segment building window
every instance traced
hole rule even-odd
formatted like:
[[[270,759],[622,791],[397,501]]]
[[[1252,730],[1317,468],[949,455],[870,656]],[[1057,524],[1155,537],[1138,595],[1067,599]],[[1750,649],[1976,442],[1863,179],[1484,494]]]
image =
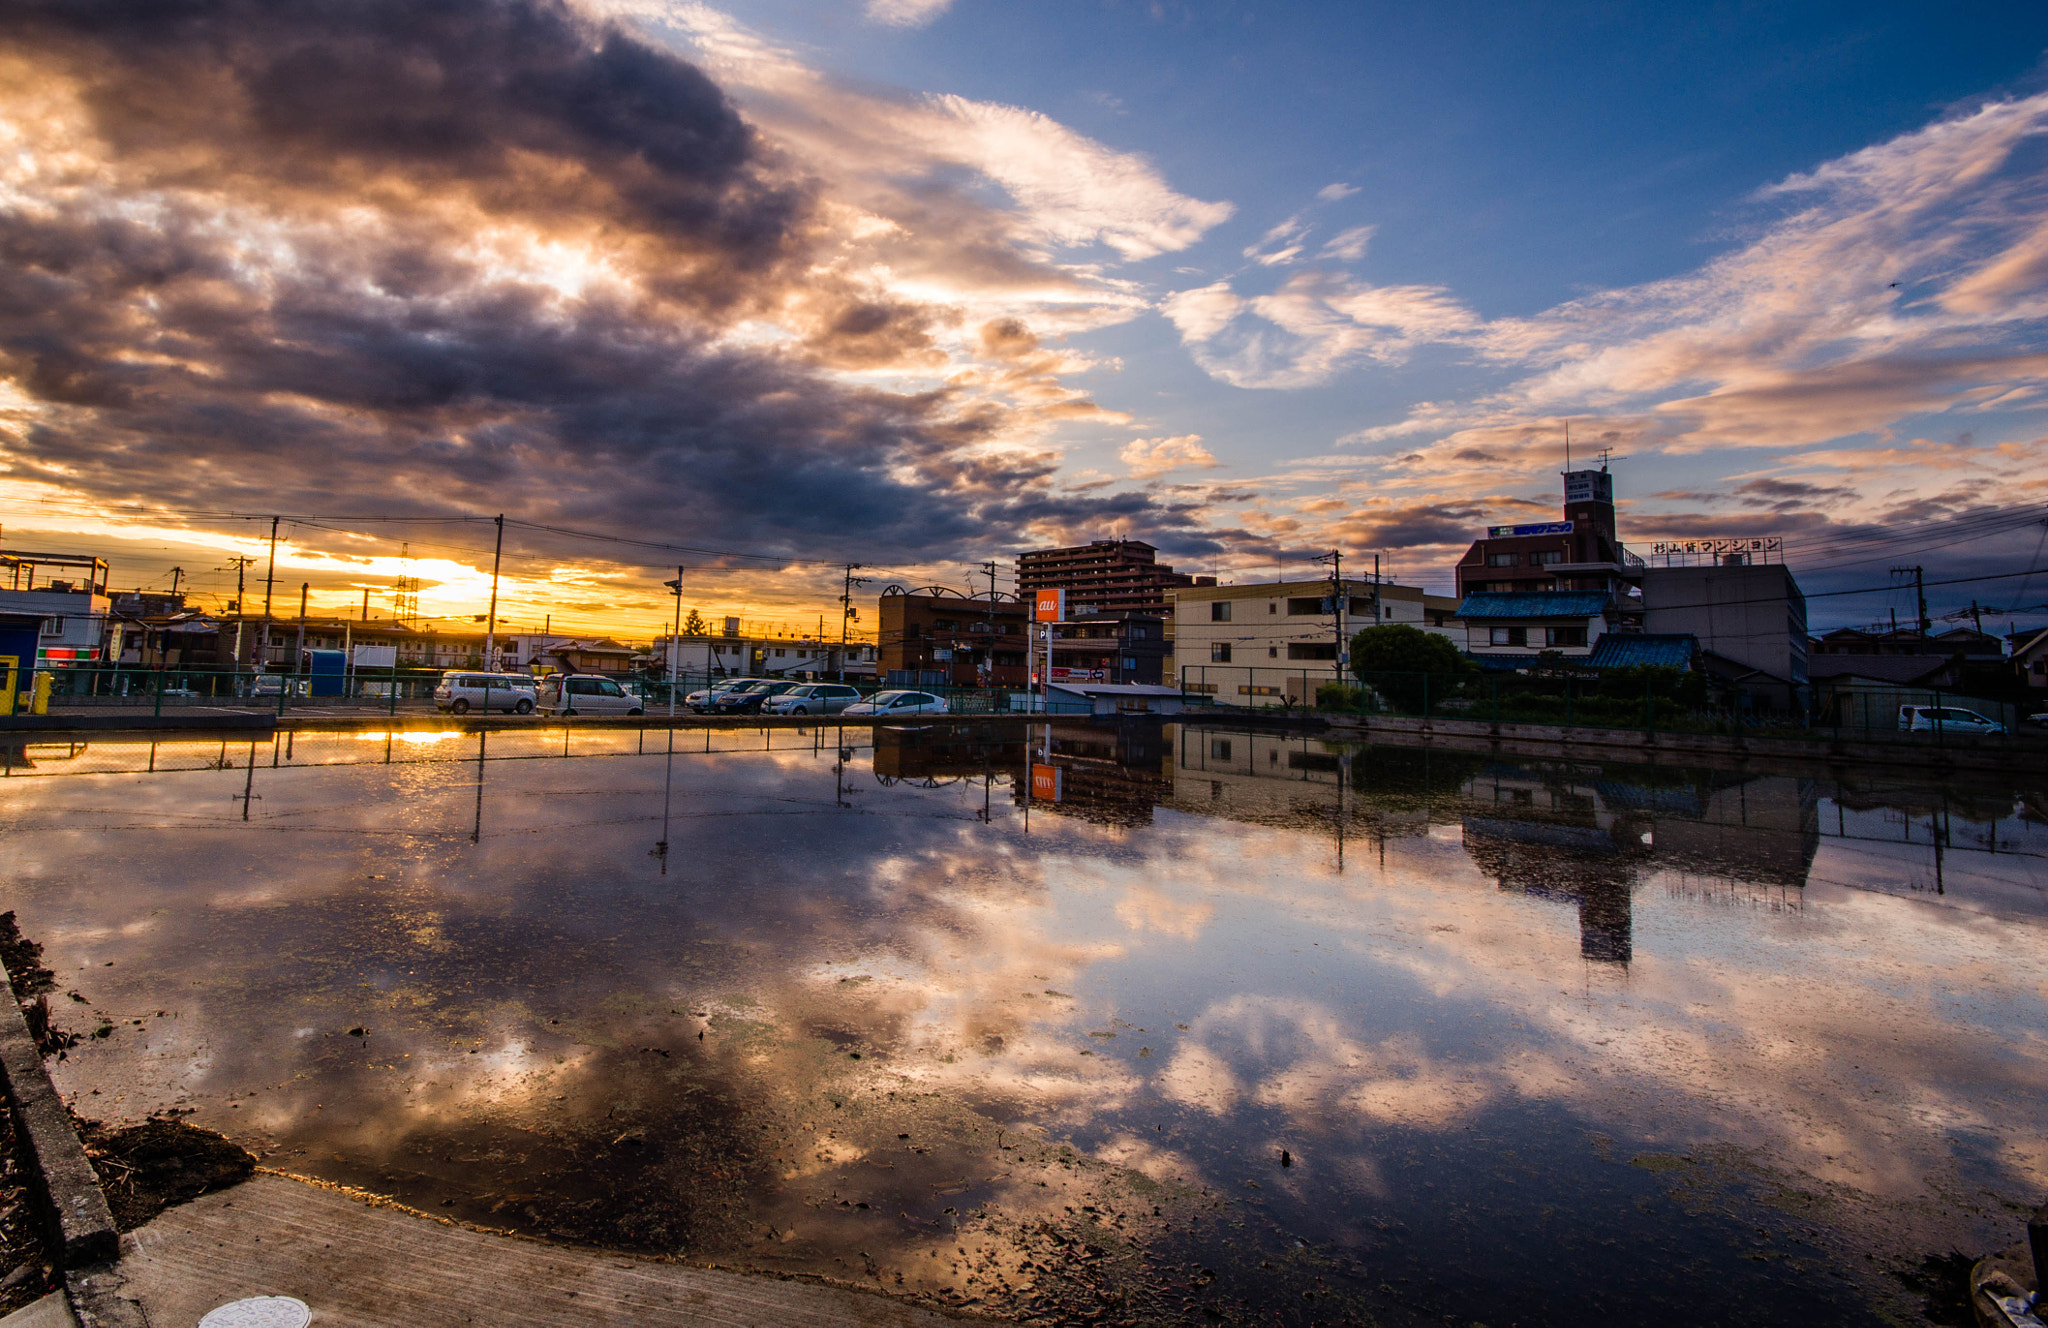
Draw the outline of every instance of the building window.
[[[1268,685],[1240,685],[1237,689],[1239,695],[1246,696],[1276,696],[1280,694],[1280,688]]]
[[[1332,643],[1289,643],[1288,648],[1288,659],[1298,661],[1334,661],[1337,656],[1337,645]]]
[[[1519,627],[1490,627],[1490,644],[1494,646],[1512,646],[1521,647],[1527,645],[1527,628]]]
[[[1492,552],[1486,556],[1486,565],[1490,567],[1514,567],[1520,565],[1520,554],[1513,552]]]
[[[1211,738],[1209,746],[1210,759],[1226,761],[1232,759],[1232,740],[1220,738]]]
[[[1227,601],[1212,601],[1210,607],[1210,621],[1215,622],[1231,622],[1231,603]]]
[[[1232,647],[1230,642],[1217,642],[1211,644],[1210,653],[1210,659],[1212,663],[1230,663],[1232,656]]]
[[[1278,646],[1269,647],[1269,658],[1278,658]]]
[[[1385,607],[1385,617],[1390,621],[1394,616],[1394,610],[1393,606],[1389,605]]]
[[[65,619],[61,616],[42,619],[40,632],[41,636],[46,638],[63,636],[65,626]]]
[[[1584,625],[1547,628],[1548,644],[1552,646],[1563,646],[1582,647],[1587,644],[1587,629]]]
[[[1330,612],[1328,600],[1318,597],[1296,597],[1287,600],[1287,612],[1289,616],[1320,616]]]
[[[1543,566],[1559,564],[1565,561],[1565,553],[1560,550],[1541,550],[1532,552],[1530,559],[1531,566]]]

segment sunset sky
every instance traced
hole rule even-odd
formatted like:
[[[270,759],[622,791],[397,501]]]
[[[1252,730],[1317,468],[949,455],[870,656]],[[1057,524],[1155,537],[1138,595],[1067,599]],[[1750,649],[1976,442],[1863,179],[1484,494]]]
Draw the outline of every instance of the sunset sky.
[[[977,563],[1048,543],[1139,536],[1180,568],[1240,580],[1307,574],[1324,548],[1438,591],[1482,525],[1553,514],[1567,424],[1576,460],[1611,448],[1624,538],[1781,534],[1820,627],[1876,621],[1911,597],[1828,593],[1889,584],[1910,563],[1938,581],[2047,566],[2048,5],[1413,5],[1081,0],[578,0],[0,0],[0,544],[103,553],[119,587],[168,585],[173,564],[204,597],[233,592],[230,554],[257,553],[280,512],[279,607],[390,608],[393,577],[418,576],[426,614],[483,612],[495,513],[507,513],[506,616],[645,636],[670,614],[661,582],[687,563],[685,607],[836,634],[837,563],[868,563],[871,584],[966,584]],[[1986,605],[1986,628],[2048,622],[2048,574],[1936,587],[1935,612]]]

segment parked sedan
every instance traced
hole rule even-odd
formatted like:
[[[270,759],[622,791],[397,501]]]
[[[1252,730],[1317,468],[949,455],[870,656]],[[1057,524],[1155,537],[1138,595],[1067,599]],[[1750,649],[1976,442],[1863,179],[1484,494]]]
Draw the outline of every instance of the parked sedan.
[[[723,693],[711,702],[711,712],[717,714],[748,714],[760,712],[764,702],[794,688],[798,684],[786,681],[753,680]]]
[[[783,715],[838,714],[861,699],[858,690],[850,685],[816,683],[799,685],[766,701],[760,709],[764,713]]]
[[[947,703],[943,698],[922,691],[892,690],[878,693],[868,700],[848,705],[841,713],[845,715],[876,716],[888,717],[948,713]]]
[[[714,682],[705,688],[687,694],[683,703],[689,709],[699,714],[708,712],[718,697],[740,686],[758,680],[745,678],[731,678]]]

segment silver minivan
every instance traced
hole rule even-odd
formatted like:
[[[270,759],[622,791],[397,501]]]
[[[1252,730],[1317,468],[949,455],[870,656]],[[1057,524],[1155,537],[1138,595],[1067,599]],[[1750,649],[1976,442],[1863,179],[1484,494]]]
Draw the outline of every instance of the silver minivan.
[[[625,688],[617,680],[597,675],[568,675],[554,674],[541,678],[537,704],[545,713],[565,715],[587,715],[610,714],[640,715],[644,712],[641,698]]]
[[[432,695],[438,709],[461,715],[473,709],[485,711],[498,710],[519,714],[531,714],[537,705],[537,687],[535,677],[523,674],[485,673],[466,671],[445,672]]]

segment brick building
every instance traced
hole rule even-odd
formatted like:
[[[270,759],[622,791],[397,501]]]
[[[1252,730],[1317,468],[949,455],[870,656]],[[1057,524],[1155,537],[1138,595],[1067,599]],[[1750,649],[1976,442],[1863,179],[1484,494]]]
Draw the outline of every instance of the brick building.
[[[969,597],[937,586],[912,591],[892,586],[878,598],[880,668],[886,681],[894,685],[937,685],[1023,687],[1028,684],[1026,605],[1012,598]],[[943,675],[941,682],[928,675]]]

